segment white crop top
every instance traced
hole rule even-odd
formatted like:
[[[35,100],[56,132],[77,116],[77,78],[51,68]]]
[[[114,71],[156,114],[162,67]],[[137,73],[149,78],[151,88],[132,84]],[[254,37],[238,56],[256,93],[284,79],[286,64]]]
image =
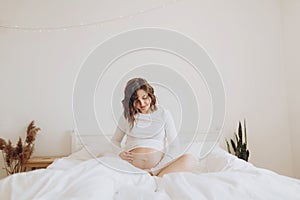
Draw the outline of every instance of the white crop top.
[[[168,145],[171,145],[176,140],[177,133],[171,113],[167,110],[159,106],[158,109],[149,114],[136,113],[135,118],[134,127],[130,130],[129,123],[122,113],[118,123],[118,126],[112,138],[112,143],[118,147],[121,148],[121,142],[126,134],[127,137],[125,144],[125,150],[131,150],[135,148],[141,147],[146,148],[152,148],[164,152],[168,151]],[[119,149],[118,152],[123,151]]]

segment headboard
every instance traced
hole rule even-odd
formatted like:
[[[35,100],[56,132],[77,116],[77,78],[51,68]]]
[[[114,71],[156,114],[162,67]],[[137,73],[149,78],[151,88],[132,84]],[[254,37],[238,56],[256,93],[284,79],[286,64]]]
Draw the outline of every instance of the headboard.
[[[110,141],[112,137],[112,135],[102,135],[94,133],[90,134],[79,134],[75,129],[74,131],[73,129],[71,139],[72,137],[71,150],[72,153],[76,152],[84,147],[89,151],[92,153],[97,154],[105,152],[111,152],[112,150],[112,145]],[[206,137],[206,138],[202,135],[194,140],[192,141],[190,137],[185,137],[183,134],[179,135],[179,141],[181,150],[187,150],[187,152],[192,152],[190,153],[196,154],[201,158],[205,156],[208,151],[214,147],[217,143],[215,137],[211,138],[212,137]],[[124,139],[121,144],[123,147],[126,140],[126,139]]]

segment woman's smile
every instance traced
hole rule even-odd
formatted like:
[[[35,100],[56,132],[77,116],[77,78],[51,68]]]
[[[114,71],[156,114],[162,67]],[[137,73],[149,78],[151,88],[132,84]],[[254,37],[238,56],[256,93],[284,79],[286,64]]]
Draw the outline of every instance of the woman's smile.
[[[140,112],[144,114],[152,113],[151,112],[151,99],[149,95],[142,89],[139,89],[137,92],[137,99],[135,101],[135,106],[139,111]]]

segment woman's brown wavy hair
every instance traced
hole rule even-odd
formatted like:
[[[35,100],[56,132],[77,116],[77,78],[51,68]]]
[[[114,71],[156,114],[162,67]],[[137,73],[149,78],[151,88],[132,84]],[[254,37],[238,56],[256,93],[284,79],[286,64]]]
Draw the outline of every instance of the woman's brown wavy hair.
[[[154,90],[153,88],[145,79],[141,78],[133,78],[127,82],[126,86],[124,90],[124,98],[122,101],[123,106],[124,110],[124,115],[125,119],[127,119],[130,125],[130,127],[132,130],[135,119],[134,115],[139,112],[138,111],[134,105],[135,100],[137,100],[137,92],[139,89],[143,89],[148,95],[151,99],[151,103],[150,108],[152,111],[157,110],[156,101],[156,97],[154,94]]]

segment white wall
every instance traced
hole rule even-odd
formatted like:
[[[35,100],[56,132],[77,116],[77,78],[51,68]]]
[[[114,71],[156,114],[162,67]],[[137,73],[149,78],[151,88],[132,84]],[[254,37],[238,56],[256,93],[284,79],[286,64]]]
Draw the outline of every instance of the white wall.
[[[299,155],[300,149],[299,143],[300,139],[300,133],[299,129],[300,119],[300,93],[299,89],[300,81],[299,77],[300,73],[300,59],[299,55],[300,49],[300,37],[299,39],[300,31],[300,1],[296,0],[287,0],[283,2],[283,10],[284,38],[285,50],[284,48],[285,56],[285,66],[287,66],[287,85],[287,89],[289,108],[289,117],[291,134],[293,151],[294,169],[295,173],[295,177],[300,178],[300,159]]]
[[[176,30],[189,36],[205,47],[207,51],[216,64],[222,76],[225,85],[227,98],[226,107],[227,111],[225,124],[223,132],[226,137],[231,137],[236,128],[238,121],[246,118],[248,123],[248,137],[250,153],[250,161],[257,166],[273,170],[284,175],[293,176],[292,154],[288,120],[285,70],[283,66],[281,5],[279,0],[251,0],[246,1],[232,0],[200,0],[187,0],[131,18],[107,23],[102,26],[93,26],[71,29],[46,32],[13,30],[0,28],[0,91],[2,91],[0,109],[0,136],[16,141],[19,135],[24,135],[26,125],[33,119],[42,130],[37,139],[35,155],[67,155],[70,151],[69,133],[74,127],[72,115],[72,91],[76,75],[82,63],[97,45],[111,36],[120,32],[134,28],[146,26],[162,27]],[[12,17],[17,4],[11,3],[1,7],[2,17],[7,24],[19,23],[31,24],[30,20],[39,25],[44,25],[45,21],[34,16],[40,13],[48,14],[52,10],[38,11],[41,9],[52,8],[52,6],[45,6],[36,7],[36,12],[25,13],[18,5],[19,17]],[[57,12],[54,19],[47,21],[51,26],[57,24],[72,23],[72,17],[66,12]],[[114,11],[112,3],[106,9],[105,4],[99,5],[95,2],[93,8],[98,8],[98,13],[114,16],[119,13]],[[96,12],[74,13],[77,25],[81,17],[88,21],[98,20]],[[143,5],[133,6],[127,5],[129,13],[137,9],[141,9]],[[70,12],[74,10],[71,5],[62,5]],[[34,7],[32,2],[27,2],[26,8]],[[152,1],[153,5],[158,5],[160,1]],[[80,0],[73,7],[80,7]],[[126,13],[125,9],[120,11]]]

